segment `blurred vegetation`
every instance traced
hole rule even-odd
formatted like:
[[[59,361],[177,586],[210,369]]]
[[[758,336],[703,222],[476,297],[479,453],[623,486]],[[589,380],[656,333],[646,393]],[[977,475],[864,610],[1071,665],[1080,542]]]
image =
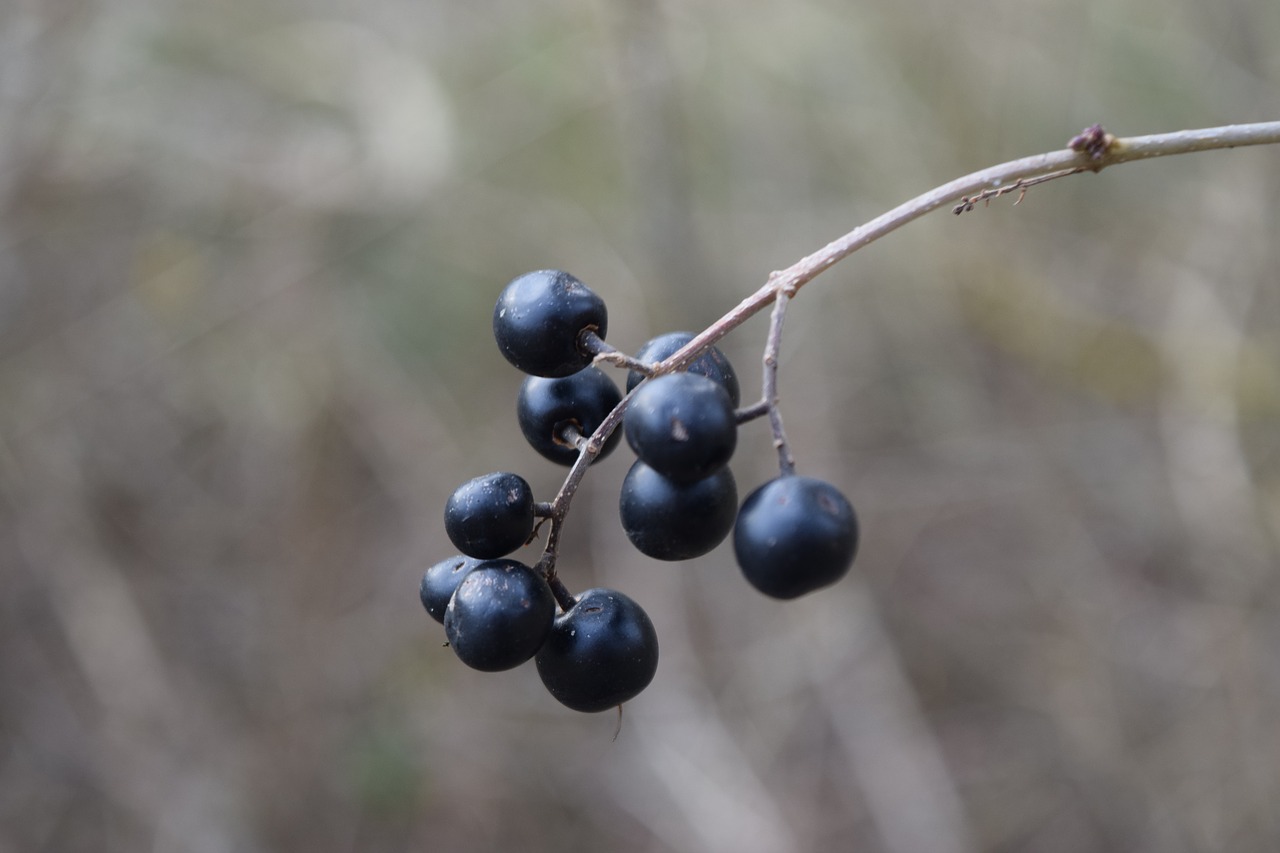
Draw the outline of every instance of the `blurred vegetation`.
[[[611,342],[630,350],[661,330],[702,328],[777,270],[905,198],[978,167],[1056,147],[1094,121],[1121,135],[1280,117],[1280,5],[1267,0],[890,2],[561,2],[12,0],[0,13],[0,851],[608,850],[613,851],[1269,851],[1280,845],[1280,150],[1248,149],[1136,164],[1033,189],[1016,209],[1006,198],[958,218],[938,213],[855,255],[806,289],[789,312],[781,395],[801,470],[835,481],[859,508],[865,536],[854,577],[789,605],[762,600],[738,576],[727,547],[683,566],[652,563],[628,548],[615,516],[625,453],[593,469],[567,528],[562,574],[572,589],[616,585],[653,615],[664,650],[657,680],[628,709],[616,744],[612,715],[575,716],[548,697],[530,667],[494,677],[458,665],[414,596],[420,572],[452,551],[441,529],[442,502],[458,482],[490,470],[518,470],[549,497],[563,474],[520,445],[511,406],[519,381],[490,342],[492,300],[510,277],[545,266],[571,269],[609,302]],[[764,427],[745,430],[734,466],[742,495],[771,474]],[[764,329],[753,320],[724,343],[751,389]]]

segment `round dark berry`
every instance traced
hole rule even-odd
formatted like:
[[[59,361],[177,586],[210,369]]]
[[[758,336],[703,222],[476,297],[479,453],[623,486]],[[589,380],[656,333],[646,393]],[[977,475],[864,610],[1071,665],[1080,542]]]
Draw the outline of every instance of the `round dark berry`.
[[[443,622],[444,614],[449,601],[462,579],[473,569],[484,561],[463,555],[457,555],[439,562],[427,569],[420,584],[420,600],[430,616],[438,622]]]
[[[740,387],[734,368],[722,351],[713,345],[685,368],[688,372],[706,376],[721,384],[729,395],[732,405],[736,408],[740,402]],[[670,332],[651,339],[634,356],[640,361],[651,363],[663,360],[694,339],[694,332]],[[626,383],[626,391],[630,392],[645,378],[639,371],[630,371]]]
[[[534,520],[532,489],[523,478],[513,473],[497,472],[478,477],[460,486],[448,499],[444,514],[446,532],[452,542],[463,554],[482,559],[490,559],[506,555],[525,544],[533,530]]]
[[[662,476],[639,460],[630,469],[622,484],[620,498],[620,514],[624,531],[636,548],[651,558],[670,561],[690,559],[712,551],[732,530],[737,507],[737,496],[734,478],[727,467],[706,478],[690,483],[678,483]]]
[[[499,671],[513,668],[533,657],[542,645],[551,629],[555,614],[555,600],[545,580],[529,566],[511,559],[497,559],[483,562],[466,574],[449,601],[443,622],[449,644],[462,662],[473,668],[484,671]]]
[[[562,465],[572,465],[579,455],[578,450],[565,441],[565,429],[572,429],[584,436],[591,436],[621,399],[621,392],[607,375],[594,367],[588,367],[566,377],[552,378],[530,376],[523,381],[517,400],[517,413],[520,429],[531,446],[545,458]],[[614,430],[605,442],[595,461],[607,456],[619,442],[622,431]]]
[[[553,628],[535,658],[538,673],[549,692],[561,703],[574,710],[587,713],[603,711],[621,704],[638,695],[653,679],[658,663],[657,635],[649,617],[635,601],[614,590],[596,588],[582,593],[573,607],[555,619]]]
[[[509,283],[498,298],[493,317],[493,330],[498,347],[509,362],[525,373],[546,377],[561,377],[577,372],[591,363],[593,356],[580,348],[580,337],[585,330],[592,330],[603,340],[607,331],[607,312],[603,300],[572,275],[559,270],[543,270],[522,275]]]
[[[628,443],[642,461],[667,478],[681,482],[692,482],[709,476],[728,464],[736,445],[737,429],[733,404],[721,385],[701,374],[675,373],[650,379],[637,389],[624,415],[624,430]]]
[[[762,593],[779,599],[791,599],[836,582],[846,574],[855,556],[859,538],[859,529],[854,509],[842,493],[829,483],[813,478],[791,475],[771,480],[752,492],[745,500],[739,513],[734,535],[735,557],[746,579]]]

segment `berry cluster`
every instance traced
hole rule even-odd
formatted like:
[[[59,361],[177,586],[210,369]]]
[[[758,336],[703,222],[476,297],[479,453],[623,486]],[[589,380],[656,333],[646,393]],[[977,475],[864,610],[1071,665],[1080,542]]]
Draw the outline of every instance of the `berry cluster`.
[[[572,596],[554,570],[560,529],[586,467],[613,451],[623,435],[636,457],[621,486],[619,512],[626,537],[646,556],[671,562],[709,553],[732,533],[736,559],[746,580],[765,595],[788,600],[836,582],[849,570],[858,545],[858,525],[852,506],[834,485],[795,474],[784,452],[781,474],[752,492],[739,507],[736,483],[728,465],[736,447],[738,425],[767,413],[775,429],[775,445],[786,446],[773,389],[777,358],[766,353],[765,399],[755,406],[739,410],[740,390],[735,370],[720,350],[708,345],[687,362],[674,359],[696,336],[678,331],[654,338],[630,358],[606,343],[607,311],[601,298],[569,273],[547,269],[518,277],[504,288],[493,313],[493,333],[504,358],[527,375],[517,397],[517,421],[528,443],[543,457],[571,469],[554,501],[537,503],[527,482],[517,474],[496,471],[458,486],[445,505],[445,529],[460,554],[435,564],[423,575],[419,597],[430,616],[443,624],[450,647],[465,664],[483,671],[507,670],[532,659],[544,684],[555,699],[576,711],[595,712],[618,706],[640,693],[655,675],[659,648],[653,625],[641,606],[618,591],[599,588]],[[533,566],[507,556],[532,541],[541,522],[550,523],[545,548]],[[626,397],[596,363],[627,368]]]

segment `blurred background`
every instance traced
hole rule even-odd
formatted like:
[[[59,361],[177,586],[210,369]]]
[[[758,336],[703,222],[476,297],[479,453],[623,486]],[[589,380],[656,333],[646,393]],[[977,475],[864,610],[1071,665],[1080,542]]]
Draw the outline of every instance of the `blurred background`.
[[[615,514],[626,449],[593,468],[567,525],[561,575],[572,590],[611,585],[639,600],[657,624],[663,655],[654,684],[617,716],[574,714],[546,695],[531,665],[494,676],[462,667],[416,600],[422,570],[453,553],[440,514],[455,485],[490,470],[517,470],[548,500],[564,474],[522,444],[512,410],[520,379],[490,340],[491,305],[507,280],[535,268],[570,269],[608,301],[611,343],[629,352],[663,330],[703,328],[778,270],[900,201],[976,168],[1052,149],[1094,121],[1121,135],[1280,118],[1280,5],[1268,0],[1096,0],[624,2],[6,0],[0,19],[0,848],[10,851],[944,851],[1275,851],[1280,845],[1280,148],[1243,149],[1152,161],[1045,185],[957,218],[940,211],[853,256],[810,285],[793,304],[783,348],[782,400],[800,471],[834,481],[859,508],[864,538],[854,572],[838,586],[789,604],[763,599],[739,577],[728,545],[685,565],[651,562],[628,546]],[[765,425],[745,427],[733,467],[743,496],[775,470]],[[753,399],[765,326],[760,316],[723,342]]]

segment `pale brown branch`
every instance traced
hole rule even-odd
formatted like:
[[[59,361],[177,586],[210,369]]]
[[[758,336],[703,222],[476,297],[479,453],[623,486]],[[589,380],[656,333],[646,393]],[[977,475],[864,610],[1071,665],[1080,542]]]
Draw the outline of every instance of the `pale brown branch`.
[[[766,404],[773,437],[773,443],[778,455],[781,475],[795,474],[795,461],[784,429],[777,390],[779,357],[782,331],[785,320],[785,313],[790,297],[786,291],[780,291],[775,298],[763,359],[762,401]]]
[[[784,270],[772,274],[767,283],[654,368],[655,374],[670,372],[685,366],[717,341],[773,302],[774,295],[782,290],[792,294],[845,257],[910,222],[942,206],[967,196],[1021,180],[1081,168],[1096,172],[1113,165],[1157,157],[1244,146],[1280,143],[1280,121],[1179,131],[1145,136],[1106,139],[1105,149],[1096,156],[1094,151],[1067,148],[1015,160],[974,172],[923,193],[846,234]]]

